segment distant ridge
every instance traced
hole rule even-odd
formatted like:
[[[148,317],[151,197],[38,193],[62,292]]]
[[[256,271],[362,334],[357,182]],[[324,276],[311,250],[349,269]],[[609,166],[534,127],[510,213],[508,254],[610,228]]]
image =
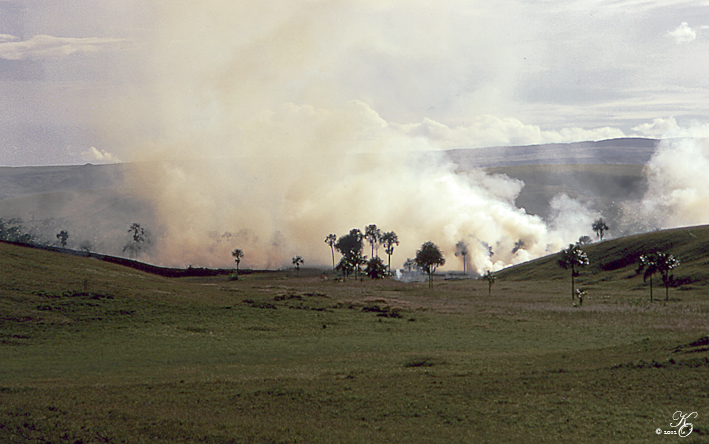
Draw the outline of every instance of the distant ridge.
[[[458,165],[459,170],[520,165],[593,164],[618,164],[643,165],[647,163],[654,153],[661,140],[641,138],[619,138],[610,140],[518,146],[507,146],[480,148],[458,149],[445,151],[449,158]]]

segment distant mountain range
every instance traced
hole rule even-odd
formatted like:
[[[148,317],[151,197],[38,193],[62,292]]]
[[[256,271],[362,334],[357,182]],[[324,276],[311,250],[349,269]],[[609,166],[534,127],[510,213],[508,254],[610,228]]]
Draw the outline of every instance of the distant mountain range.
[[[94,165],[87,164],[85,165],[62,166],[12,167],[0,167],[0,201],[9,199],[40,194],[68,191],[72,192],[102,189],[115,189],[123,187],[123,180],[127,166],[120,164]]]
[[[654,153],[660,141],[656,139],[634,138],[620,138],[607,140],[582,142],[519,146],[507,146],[467,149],[457,149],[446,151],[449,158],[457,164],[460,170],[521,165],[595,164],[609,164],[642,165],[646,164]]]

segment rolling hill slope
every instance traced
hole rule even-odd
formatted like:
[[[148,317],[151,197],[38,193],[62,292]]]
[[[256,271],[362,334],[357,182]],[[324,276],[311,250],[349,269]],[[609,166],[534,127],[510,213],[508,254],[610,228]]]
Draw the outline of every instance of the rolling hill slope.
[[[681,265],[673,271],[679,284],[687,289],[698,287],[705,289],[709,281],[709,225],[658,231],[598,242],[584,246],[583,250],[587,252],[590,264],[580,270],[581,278],[597,281],[614,282],[621,286],[635,285],[642,280],[642,276],[637,276],[636,271],[640,255],[657,251],[670,253],[679,258]],[[506,269],[499,273],[500,278],[506,280],[531,280],[540,281],[566,278],[569,272],[559,267],[557,254],[553,254]],[[630,283],[631,278],[637,278]]]

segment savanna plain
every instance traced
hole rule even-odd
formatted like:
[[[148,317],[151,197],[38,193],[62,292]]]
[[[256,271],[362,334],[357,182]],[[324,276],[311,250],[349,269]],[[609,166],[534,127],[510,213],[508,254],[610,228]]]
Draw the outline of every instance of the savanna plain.
[[[491,288],[485,280],[436,278],[431,289],[428,284],[351,278],[343,282],[328,271],[310,269],[247,273],[232,281],[229,276],[166,278],[94,259],[1,243],[0,257],[0,442],[49,443],[341,443],[678,442],[697,443],[709,440],[709,306],[708,275],[709,227],[693,227],[595,243],[586,247],[591,262],[575,280],[588,293],[582,304],[571,298],[571,276],[551,256],[502,271]],[[652,249],[669,250],[683,261],[675,271],[677,284],[666,293],[656,275],[651,303],[649,284],[635,272],[638,256]],[[696,412],[690,436],[666,435],[676,411]]]

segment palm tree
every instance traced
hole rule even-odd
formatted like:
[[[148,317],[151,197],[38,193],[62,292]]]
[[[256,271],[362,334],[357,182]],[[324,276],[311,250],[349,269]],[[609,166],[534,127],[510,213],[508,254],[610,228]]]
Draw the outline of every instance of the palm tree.
[[[674,278],[670,271],[680,265],[680,260],[670,254],[664,253],[658,253],[658,264],[659,268],[666,291],[666,301],[668,301],[669,292],[669,288],[670,284],[674,282]]]
[[[645,283],[649,277],[650,283],[650,301],[653,302],[653,292],[652,279],[653,275],[659,271],[658,264],[658,259],[656,253],[652,253],[647,255],[641,255],[639,258],[640,263],[638,269],[638,273],[644,270],[643,279]]]
[[[603,239],[603,234],[605,230],[606,232],[609,228],[606,224],[603,218],[599,218],[593,223],[592,228],[594,232],[596,232],[597,236],[599,237],[602,242]]]
[[[238,249],[233,250],[231,254],[235,258],[236,266],[236,273],[238,277],[239,265],[242,257],[244,257],[244,252],[240,249],[236,248]]]
[[[674,279],[670,272],[673,269],[680,265],[680,261],[672,255],[670,254],[659,252],[649,254],[640,256],[639,261],[638,273],[644,271],[643,278],[645,282],[649,277],[650,281],[650,301],[653,302],[653,290],[652,279],[653,275],[659,272],[665,285],[666,293],[666,301],[668,301],[669,286]]]
[[[364,237],[371,245],[372,249],[372,258],[375,254],[374,251],[374,247],[381,239],[382,234],[375,224],[371,224],[366,227]]]
[[[296,256],[292,258],[292,262],[296,269],[297,275],[298,277],[299,273],[300,265],[304,263],[304,259],[300,256]]]
[[[586,253],[581,249],[579,244],[570,244],[568,248],[559,252],[558,265],[565,269],[571,269],[571,289],[572,301],[575,297],[575,277],[578,276],[578,268],[589,264],[589,260]]]
[[[395,245],[399,245],[398,237],[394,231],[384,233],[381,237],[381,241],[385,247],[385,251],[388,256],[388,268],[390,274],[391,272],[391,266],[390,268],[391,260],[391,256],[393,253]]]
[[[334,234],[329,234],[325,239],[325,243],[329,245],[331,249],[332,256],[333,270],[335,269],[334,248],[334,246],[337,241],[337,236]]]
[[[445,264],[445,261],[439,248],[434,243],[429,241],[423,244],[421,249],[417,251],[415,260],[416,264],[422,268],[429,276],[429,287],[432,287],[432,275],[436,268]]]
[[[481,277],[486,280],[488,281],[488,296],[490,296],[491,292],[492,285],[494,284],[497,277],[489,270]]]
[[[466,273],[466,267],[468,250],[467,249],[467,245],[463,242],[465,241],[461,241],[456,244],[456,250],[455,256],[461,255],[463,260],[463,271],[465,275]]]

